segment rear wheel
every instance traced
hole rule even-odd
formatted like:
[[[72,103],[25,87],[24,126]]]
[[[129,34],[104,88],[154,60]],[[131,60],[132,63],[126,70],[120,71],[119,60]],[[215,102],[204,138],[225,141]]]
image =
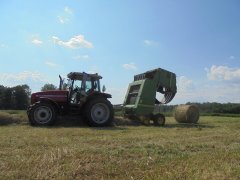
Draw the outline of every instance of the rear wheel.
[[[51,104],[38,102],[33,105],[32,106],[29,110],[29,121],[31,125],[42,126],[52,125],[54,122],[56,118],[56,113],[54,108]]]
[[[88,102],[85,107],[85,114],[87,122],[90,126],[100,127],[105,126],[111,125],[111,124],[113,120],[113,109],[112,105],[107,99],[101,98],[95,98],[97,99],[93,99]]]

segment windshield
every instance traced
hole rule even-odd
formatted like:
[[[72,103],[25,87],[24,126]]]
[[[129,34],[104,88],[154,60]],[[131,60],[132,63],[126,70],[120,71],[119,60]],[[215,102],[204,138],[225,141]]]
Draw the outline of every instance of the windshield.
[[[73,81],[71,79],[67,79],[67,82],[65,82],[65,78],[63,78],[59,75],[60,80],[59,89],[60,90],[69,90],[71,88]]]
[[[87,92],[88,91],[96,91],[100,90],[98,89],[99,85],[98,86],[98,81],[84,81],[86,82],[82,81],[81,88],[83,90]]]
[[[72,82],[72,80],[68,79],[66,83],[64,79],[61,81],[60,80],[59,90],[70,90],[70,89],[72,85],[73,80]]]
[[[92,84],[91,81],[86,81],[86,91],[90,90],[92,88]]]
[[[71,88],[76,89],[80,89],[86,91],[84,92],[91,91],[100,91],[100,85],[98,80],[94,81],[88,80],[84,82],[85,81],[79,80],[75,80],[67,79],[67,82],[64,82],[64,79],[60,78],[60,81],[59,90],[70,90]]]
[[[69,95],[70,103],[77,104],[82,103],[80,102],[86,100],[86,97],[89,95],[93,94],[95,92],[100,92],[100,84],[99,80],[93,81],[95,80],[70,80],[69,78],[67,85],[68,91],[69,89]]]

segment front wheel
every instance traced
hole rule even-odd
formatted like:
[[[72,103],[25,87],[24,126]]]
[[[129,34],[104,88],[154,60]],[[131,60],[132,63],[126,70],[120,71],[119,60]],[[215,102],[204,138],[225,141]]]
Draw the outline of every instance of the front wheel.
[[[51,104],[38,102],[31,106],[28,113],[29,115],[29,121],[31,125],[39,126],[43,126],[52,125],[54,122],[56,118],[56,113],[54,108]]]
[[[111,124],[113,120],[113,116],[114,112],[113,111],[113,107],[111,103],[106,99],[102,98],[95,98],[97,99],[93,99],[88,102],[85,107],[85,115],[87,122],[90,126],[100,127],[107,126],[111,125]]]

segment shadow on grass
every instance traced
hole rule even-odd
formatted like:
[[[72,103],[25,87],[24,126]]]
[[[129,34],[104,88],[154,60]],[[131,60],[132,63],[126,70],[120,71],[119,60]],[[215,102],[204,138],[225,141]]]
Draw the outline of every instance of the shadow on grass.
[[[10,119],[0,119],[0,126],[5,126],[13,124],[20,124],[18,121]]]
[[[113,122],[111,125],[104,127],[90,127],[82,117],[76,116],[59,116],[54,124],[50,126],[35,126],[33,127],[50,128],[85,128],[99,130],[126,130],[128,126],[142,126],[143,124],[141,122],[137,121],[130,120],[121,118],[114,118]]]
[[[175,124],[168,124],[167,120],[166,123],[164,126],[157,126],[160,128],[214,128],[215,126],[204,124],[196,124],[180,123],[176,122]],[[145,125],[141,122],[137,120],[131,120],[121,117],[115,117],[115,121],[114,121],[116,126],[146,126],[148,125]],[[148,127],[157,127],[152,124],[153,125],[149,125]]]
[[[41,128],[89,128],[99,130],[122,130],[127,129],[128,126],[145,126],[142,122],[135,120],[130,120],[125,118],[119,117],[115,117],[113,122],[111,126],[105,127],[89,127],[87,123],[85,122],[83,118],[79,117],[65,116],[63,117],[59,117],[56,121],[54,125],[50,126],[45,126]],[[27,118],[27,115],[19,114],[0,113],[0,126],[17,125],[30,125]],[[176,122],[176,124],[167,124],[167,121],[165,125],[166,126],[161,127],[161,126],[158,128],[214,128],[215,126],[203,124],[180,124]],[[151,125],[147,127],[153,127],[155,126]]]
[[[181,123],[181,124],[176,122],[176,124],[164,124],[166,125],[162,128],[214,128],[217,126],[202,124],[193,124]]]
[[[53,125],[46,127],[46,126],[42,128],[84,128],[100,130],[122,130],[127,129],[124,127],[120,127],[115,125],[115,123],[107,127],[91,127],[86,123],[82,117],[74,116],[76,117],[69,116],[66,116],[62,117],[58,117],[54,125]]]

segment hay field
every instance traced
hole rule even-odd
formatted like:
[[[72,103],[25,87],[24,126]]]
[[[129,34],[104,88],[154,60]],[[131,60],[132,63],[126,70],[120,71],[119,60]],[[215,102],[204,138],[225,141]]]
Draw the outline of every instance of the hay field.
[[[198,125],[181,125],[175,122],[173,118],[167,117],[165,127],[142,126],[135,123],[128,123],[117,126],[106,128],[90,128],[83,125],[75,120],[68,122],[61,121],[57,125],[50,128],[40,128],[28,126],[25,113],[20,111],[0,112],[0,179],[48,179],[52,178],[59,179],[79,179],[83,178],[88,179],[240,179],[240,117],[201,117]]]

